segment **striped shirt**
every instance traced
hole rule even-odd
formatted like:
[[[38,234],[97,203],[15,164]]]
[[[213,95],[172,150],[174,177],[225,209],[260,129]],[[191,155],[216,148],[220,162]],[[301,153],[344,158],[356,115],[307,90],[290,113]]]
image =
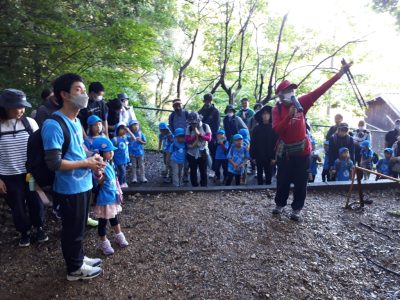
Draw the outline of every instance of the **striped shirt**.
[[[26,173],[26,168],[25,164],[27,159],[27,145],[29,134],[26,130],[21,120],[12,119],[0,122],[1,129],[0,142],[0,175],[6,176],[22,174]],[[35,120],[27,117],[33,131],[37,131],[38,126]]]

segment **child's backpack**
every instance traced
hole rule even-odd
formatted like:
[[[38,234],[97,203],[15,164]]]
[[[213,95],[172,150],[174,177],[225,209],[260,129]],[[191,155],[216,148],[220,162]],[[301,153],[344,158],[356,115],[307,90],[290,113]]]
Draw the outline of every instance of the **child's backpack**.
[[[41,132],[41,128],[30,135],[28,140],[27,155],[27,160],[26,164],[27,172],[32,174],[37,184],[42,188],[48,186],[52,186],[54,181],[55,172],[50,170],[47,166],[45,160],[45,152]],[[53,114],[50,118],[58,122],[62,130],[64,138],[64,142],[62,146],[62,158],[63,158],[68,149],[71,140],[71,136],[66,123],[65,122],[62,117]]]

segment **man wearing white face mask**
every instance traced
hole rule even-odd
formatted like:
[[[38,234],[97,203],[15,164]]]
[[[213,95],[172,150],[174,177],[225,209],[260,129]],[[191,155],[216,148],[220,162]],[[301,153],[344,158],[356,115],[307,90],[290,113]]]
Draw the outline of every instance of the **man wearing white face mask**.
[[[102,157],[97,154],[87,159],[83,146],[83,133],[81,124],[78,118],[79,111],[87,106],[88,100],[82,78],[75,74],[66,74],[61,76],[54,81],[54,94],[62,107],[53,114],[62,118],[70,134],[70,142],[67,150],[63,156],[62,151],[64,140],[64,135],[60,124],[56,120],[50,119],[45,121],[41,132],[45,154],[45,159],[47,167],[55,172],[55,178],[53,186],[54,197],[59,204],[62,222],[61,243],[63,255],[67,266],[67,280],[72,281],[83,279],[91,279],[101,274],[102,270],[99,266],[103,262],[99,259],[92,259],[84,256],[83,243],[86,223],[88,216],[90,194],[92,189],[92,171],[97,173],[102,171],[105,166]]]
[[[277,184],[277,192],[275,198],[276,207],[272,210],[273,215],[281,215],[286,205],[290,190],[290,184],[294,183],[294,193],[293,197],[291,219],[297,222],[300,218],[300,213],[305,203],[308,174],[308,170],[310,163],[311,143],[306,133],[305,115],[314,104],[318,98],[324,94],[335,82],[339,80],[344,73],[351,65],[351,63],[344,66],[337,74],[311,93],[299,97],[298,101],[302,108],[300,112],[292,102],[292,98],[297,85],[285,80],[280,83],[276,90],[276,94],[279,98],[280,102],[273,108],[272,112],[273,128],[279,136],[277,147],[277,161],[278,165]]]
[[[388,132],[385,136],[385,147],[390,148],[392,147],[395,142],[396,142],[398,137],[400,134],[400,119],[395,120],[394,129]]]
[[[243,129],[247,129],[246,125],[240,117],[235,115],[236,110],[235,109],[232,105],[227,105],[225,112],[226,115],[223,120],[223,124],[225,132],[226,137],[229,142],[233,142],[231,140],[234,135],[238,133],[240,129],[245,128]]]
[[[87,107],[81,110],[78,116],[81,122],[84,129],[84,136],[88,129],[87,120],[89,116],[94,115],[98,116],[102,120],[103,130],[104,128],[104,133],[108,134],[108,124],[107,120],[108,112],[108,107],[103,99],[105,91],[104,90],[104,86],[99,82],[92,82],[89,86],[89,101]]]

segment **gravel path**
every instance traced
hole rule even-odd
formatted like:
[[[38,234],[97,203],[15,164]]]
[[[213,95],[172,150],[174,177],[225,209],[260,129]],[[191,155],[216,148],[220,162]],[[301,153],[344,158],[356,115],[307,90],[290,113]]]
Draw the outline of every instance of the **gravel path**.
[[[40,245],[34,244],[25,250],[15,247],[18,239],[9,223],[0,227],[0,299],[228,299],[393,299],[395,293],[400,294],[400,277],[389,273],[367,261],[367,257],[396,272],[400,273],[400,219],[387,215],[386,210],[400,207],[399,194],[391,190],[370,192],[367,196],[375,201],[362,212],[346,211],[341,208],[345,197],[342,193],[309,192],[303,221],[299,223],[291,222],[287,216],[289,208],[281,219],[271,218],[270,211],[273,206],[273,192],[267,191],[261,192],[237,192],[197,193],[132,196],[126,199],[121,217],[122,227],[131,245],[125,249],[117,249],[113,256],[104,258],[104,273],[101,277],[88,282],[67,283],[59,242],[59,224],[49,218],[47,227],[50,234],[50,242]],[[86,247],[88,256],[102,256],[96,248],[98,242],[95,228],[87,232]],[[386,235],[379,234],[361,225],[361,222]]]

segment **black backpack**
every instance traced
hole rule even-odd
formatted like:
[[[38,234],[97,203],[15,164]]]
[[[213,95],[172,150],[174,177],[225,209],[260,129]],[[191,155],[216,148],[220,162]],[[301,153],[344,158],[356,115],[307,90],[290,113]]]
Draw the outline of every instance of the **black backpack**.
[[[53,185],[55,173],[48,168],[45,161],[45,152],[41,132],[41,128],[30,135],[28,142],[27,153],[27,160],[26,164],[27,172],[32,174],[36,182],[41,188]],[[63,132],[64,140],[62,147],[62,158],[63,158],[68,149],[71,140],[71,136],[66,123],[65,122],[62,117],[53,114],[50,118],[58,122]]]

